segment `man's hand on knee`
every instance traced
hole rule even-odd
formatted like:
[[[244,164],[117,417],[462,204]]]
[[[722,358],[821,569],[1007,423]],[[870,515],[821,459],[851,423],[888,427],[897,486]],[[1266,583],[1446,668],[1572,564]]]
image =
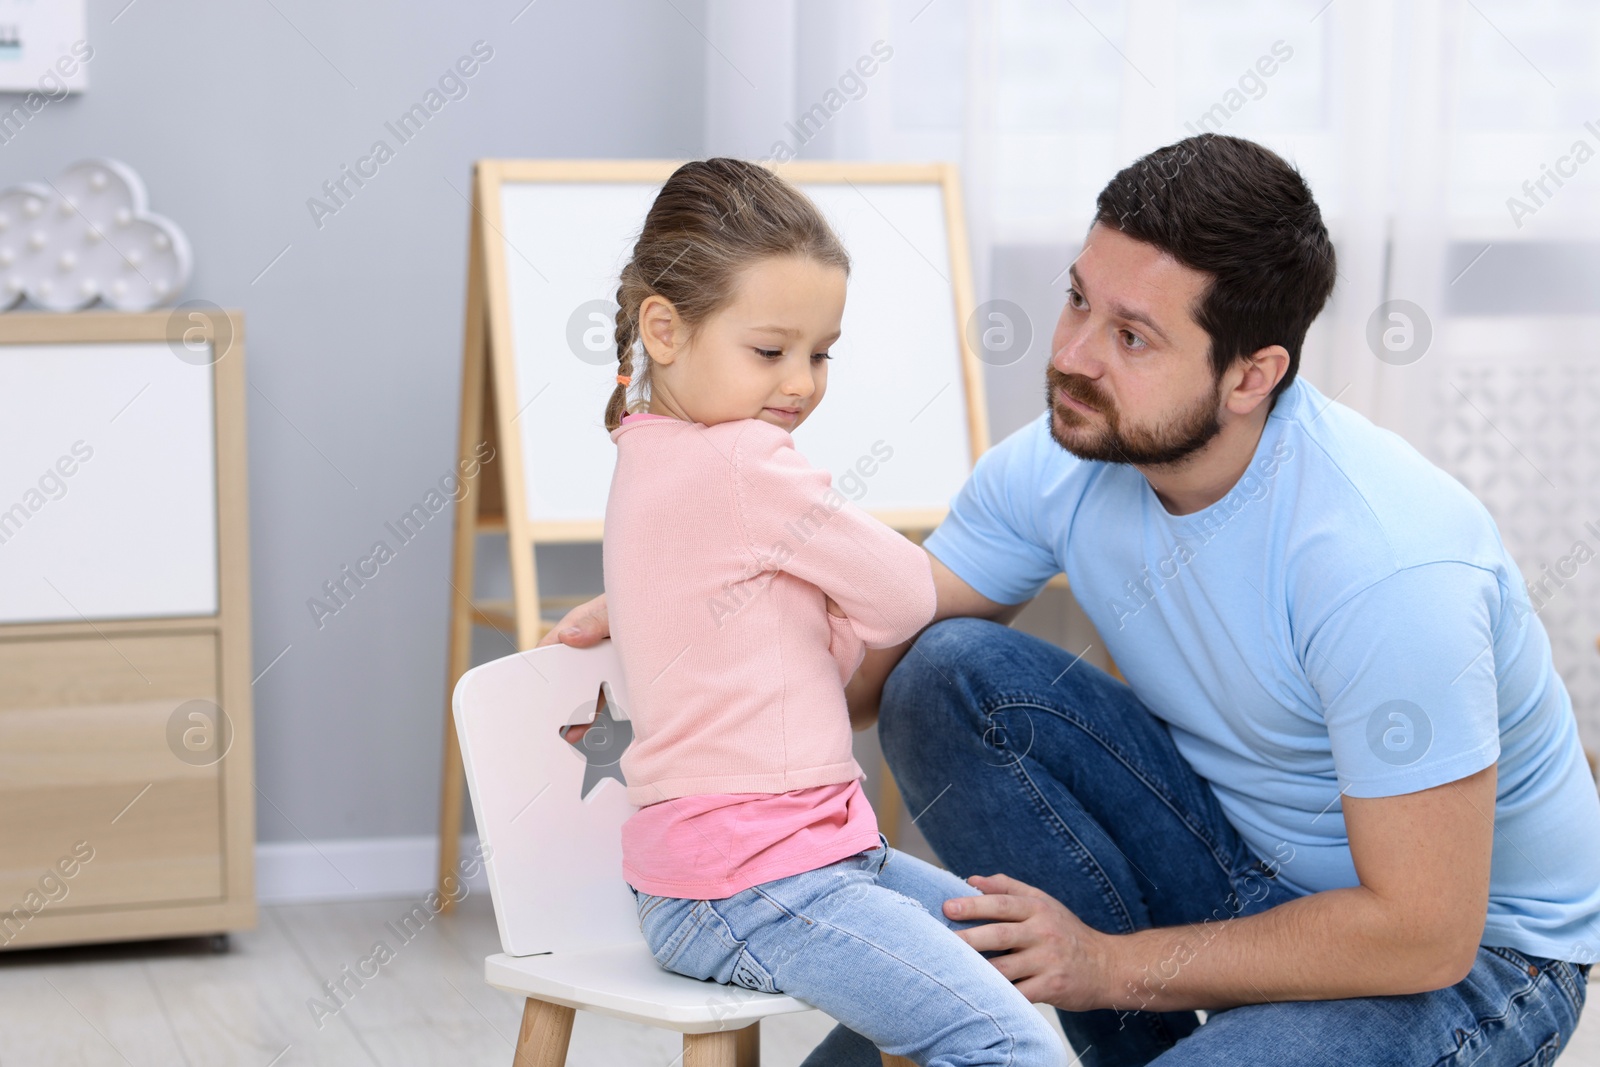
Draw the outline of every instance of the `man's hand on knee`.
[[[985,925],[957,931],[957,935],[980,952],[1005,952],[989,961],[1032,1002],[1048,1004],[1069,1011],[1087,1011],[1104,1006],[1109,976],[1110,938],[1086,925],[1059,901],[1042,890],[1004,874],[971,877],[966,880],[985,895],[951,898],[943,907],[948,918],[965,921],[987,921]]]

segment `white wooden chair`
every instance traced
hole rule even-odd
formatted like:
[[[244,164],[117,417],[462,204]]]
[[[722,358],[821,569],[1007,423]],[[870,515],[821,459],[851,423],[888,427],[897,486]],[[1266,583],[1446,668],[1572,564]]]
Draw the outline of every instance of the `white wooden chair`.
[[[682,1032],[685,1067],[758,1067],[760,1019],[812,1009],[797,999],[682,977],[660,967],[648,950],[638,924],[634,900],[621,875],[620,826],[634,810],[618,778],[602,777],[585,798],[579,797],[592,758],[560,736],[559,728],[593,720],[602,693],[614,719],[625,720],[630,701],[611,640],[584,650],[558,644],[511,655],[467,671],[453,690],[453,710],[503,951],[485,959],[486,982],[526,998],[514,1067],[556,1067],[565,1063],[575,1012],[585,1010]],[[907,1064],[911,1061],[885,1056],[884,1064]]]

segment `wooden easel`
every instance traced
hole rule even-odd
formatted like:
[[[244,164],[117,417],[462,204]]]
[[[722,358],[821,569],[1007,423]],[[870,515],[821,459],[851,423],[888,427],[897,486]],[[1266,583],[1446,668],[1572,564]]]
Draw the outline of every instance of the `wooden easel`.
[[[462,812],[464,772],[449,699],[457,680],[470,668],[473,626],[491,626],[505,638],[508,652],[531,649],[556,625],[543,611],[565,612],[588,597],[539,597],[535,545],[602,541],[602,521],[535,522],[528,517],[522,450],[517,428],[516,368],[509,308],[510,295],[503,238],[500,186],[507,181],[663,181],[678,164],[665,161],[580,161],[478,160],[474,167],[458,448],[463,473],[483,443],[493,450],[471,477],[462,474],[464,490],[456,506],[451,581],[438,875],[443,910],[453,908],[452,894],[444,893],[445,879],[455,877]],[[944,186],[944,214],[967,407],[966,418],[973,462],[989,445],[982,369],[961,328],[975,312],[962,200],[953,165],[789,163],[771,168],[785,179],[797,182],[851,181],[855,183],[933,181]],[[477,601],[472,598],[477,536],[488,533],[507,536],[512,598],[508,601]],[[900,796],[886,765],[881,767],[880,826],[892,842],[898,827]],[[945,508],[896,513],[887,521],[917,542],[942,519]]]

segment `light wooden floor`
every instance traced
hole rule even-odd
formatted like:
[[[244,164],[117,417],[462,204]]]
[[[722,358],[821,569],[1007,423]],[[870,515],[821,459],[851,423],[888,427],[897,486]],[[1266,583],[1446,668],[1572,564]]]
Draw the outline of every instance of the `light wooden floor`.
[[[0,953],[0,1067],[99,1065],[238,1067],[457,1065],[511,1067],[522,1002],[483,983],[482,959],[500,948],[487,895],[474,893],[450,916],[435,918],[408,942],[392,930],[416,900],[265,907],[258,930],[233,935],[230,951],[220,955],[193,941]],[[680,1060],[681,1038],[675,1033],[579,1013],[567,1061],[574,1067],[671,1067]],[[768,1067],[796,1067],[834,1024],[814,1011],[763,1022],[763,1063]],[[329,1001],[322,984],[354,972],[381,939],[393,953],[360,988],[347,978],[339,1012],[319,1018],[307,1001]]]
[[[233,935],[231,951],[217,956],[195,941],[0,953],[0,1067],[135,1065],[206,1067],[293,1067],[297,1065],[486,1065],[511,1067],[521,1002],[483,984],[482,959],[499,948],[487,895],[472,894],[455,915],[434,919],[408,942],[392,930],[416,900],[266,907],[258,930]],[[579,1013],[568,1058],[572,1067],[676,1067],[681,1046],[677,1034]],[[764,1067],[796,1067],[833,1024],[815,1011],[763,1023]],[[348,978],[339,1003],[329,1001],[322,984],[354,972],[380,940],[393,954],[361,988]],[[1587,1020],[1561,1061],[1564,1067],[1600,1067],[1600,1025]],[[319,1019],[307,1004],[318,999],[340,1010]]]

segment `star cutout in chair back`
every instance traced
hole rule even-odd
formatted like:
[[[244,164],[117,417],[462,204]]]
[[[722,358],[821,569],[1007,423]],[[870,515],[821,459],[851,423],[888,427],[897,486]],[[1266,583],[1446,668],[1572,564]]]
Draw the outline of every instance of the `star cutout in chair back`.
[[[579,798],[585,799],[604,778],[612,778],[627,786],[619,765],[620,758],[633,739],[633,724],[627,719],[614,717],[610,703],[602,691],[601,705],[592,722],[574,746],[587,762]]]

